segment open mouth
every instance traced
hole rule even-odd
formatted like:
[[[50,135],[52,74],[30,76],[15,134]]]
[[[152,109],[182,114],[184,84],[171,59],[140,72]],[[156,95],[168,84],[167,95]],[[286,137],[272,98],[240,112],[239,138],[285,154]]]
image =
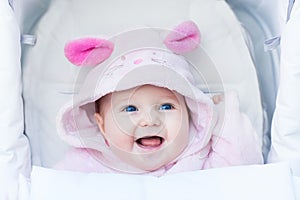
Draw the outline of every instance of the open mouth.
[[[163,138],[159,136],[146,136],[148,137],[143,137],[136,140],[136,142],[141,148],[148,149],[152,149],[160,147],[163,143],[164,142],[164,138]]]

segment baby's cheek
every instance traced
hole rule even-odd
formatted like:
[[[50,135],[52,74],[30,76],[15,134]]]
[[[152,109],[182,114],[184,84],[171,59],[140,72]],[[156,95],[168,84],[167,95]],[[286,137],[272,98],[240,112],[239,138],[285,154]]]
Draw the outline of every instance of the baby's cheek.
[[[187,130],[188,133],[189,122],[188,115],[183,113],[177,113],[176,115],[172,115],[166,116],[166,121],[165,121],[167,126],[168,126],[172,133],[173,137],[177,137],[178,134],[183,132],[184,129],[185,130]]]
[[[186,146],[189,142],[189,122],[188,117],[182,117],[180,123],[177,123],[175,127],[176,129],[176,134],[173,139],[176,144],[177,142],[177,147],[180,149],[185,148]]]
[[[181,126],[177,125],[173,125],[168,128],[167,140],[169,144],[180,141],[180,143],[181,143],[185,142],[184,138],[186,138],[186,136],[188,133],[187,129],[186,129]]]
[[[121,124],[116,124],[114,120],[109,121],[111,122],[105,121],[107,122],[105,125],[105,134],[104,134],[106,139],[109,144],[109,146],[112,146],[121,150],[128,151],[132,148],[132,139],[133,141],[131,134],[126,131],[124,131],[126,130],[119,125]]]
[[[119,130],[115,131],[117,132],[121,132],[128,136],[133,135],[133,132],[135,128],[136,124],[134,118],[129,115],[124,115],[126,116],[118,116],[114,117],[114,123],[116,127],[114,128]]]
[[[112,145],[116,148],[117,148],[122,151],[131,152],[131,151],[133,147],[133,137],[125,133],[121,132],[117,133],[119,134],[112,134],[111,137],[110,141],[111,145]]]
[[[107,142],[108,140],[109,147],[113,154],[114,154],[119,158],[125,161],[128,156],[129,155],[127,154],[132,152],[133,145],[132,142],[133,140],[131,136],[126,133],[123,132],[118,126],[111,124],[111,125],[107,130],[109,129],[109,132],[107,132],[108,137]]]

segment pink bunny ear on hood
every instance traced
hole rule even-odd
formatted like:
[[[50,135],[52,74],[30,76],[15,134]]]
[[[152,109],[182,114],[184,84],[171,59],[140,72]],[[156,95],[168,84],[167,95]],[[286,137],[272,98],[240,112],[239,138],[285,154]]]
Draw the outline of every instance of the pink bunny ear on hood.
[[[99,64],[105,60],[110,56],[113,51],[114,47],[114,44],[110,41],[104,39],[96,38],[82,38],[80,39],[72,40],[65,45],[64,52],[67,59],[73,64],[77,66],[95,66]]]
[[[193,50],[199,46],[200,42],[200,32],[197,26],[194,22],[190,21],[185,21],[174,28],[167,36],[164,41],[164,43],[168,49],[177,54],[181,54],[189,52]]]

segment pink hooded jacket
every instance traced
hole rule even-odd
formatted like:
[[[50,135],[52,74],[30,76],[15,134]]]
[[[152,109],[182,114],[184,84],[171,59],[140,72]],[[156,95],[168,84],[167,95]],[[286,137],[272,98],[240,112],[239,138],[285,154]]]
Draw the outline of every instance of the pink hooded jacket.
[[[160,39],[162,32],[152,31],[153,39],[148,35],[148,39],[152,42],[152,46],[133,48],[124,50],[114,49],[113,40],[116,47],[122,46],[122,37],[118,36],[110,40],[90,38],[75,40],[66,45],[65,54],[69,61],[78,66],[97,66],[89,72],[79,93],[75,95],[72,101],[63,107],[57,117],[57,124],[58,132],[62,139],[75,148],[70,150],[62,161],[57,164],[54,168],[86,172],[131,173],[148,174],[159,176],[166,174],[179,172],[237,165],[256,164],[263,163],[261,144],[255,131],[246,115],[240,112],[238,97],[234,92],[226,92],[221,101],[214,105],[210,94],[204,94],[200,88],[205,88],[201,67],[213,67],[213,63],[199,46],[200,38],[200,33],[196,26],[193,22],[185,22],[179,26],[165,37],[164,46]],[[112,153],[106,144],[94,118],[96,100],[112,92],[135,88],[133,87],[149,84],[170,89],[184,96],[190,115],[190,141],[183,153],[174,160],[155,171],[145,171],[129,166]],[[188,52],[198,52],[189,56]],[[178,54],[186,54],[184,56]]]

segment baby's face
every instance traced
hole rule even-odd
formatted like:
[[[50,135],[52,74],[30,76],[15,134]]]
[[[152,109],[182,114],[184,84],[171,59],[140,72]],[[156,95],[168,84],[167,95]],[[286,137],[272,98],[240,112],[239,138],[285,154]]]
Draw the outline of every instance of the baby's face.
[[[187,108],[183,96],[164,88],[149,85],[145,85],[135,88],[110,94],[101,99],[100,106],[100,114],[96,114],[97,121],[100,129],[110,148],[120,159],[129,164],[140,169],[147,170],[153,170],[157,169],[173,160],[180,155],[189,142],[189,120]]]

